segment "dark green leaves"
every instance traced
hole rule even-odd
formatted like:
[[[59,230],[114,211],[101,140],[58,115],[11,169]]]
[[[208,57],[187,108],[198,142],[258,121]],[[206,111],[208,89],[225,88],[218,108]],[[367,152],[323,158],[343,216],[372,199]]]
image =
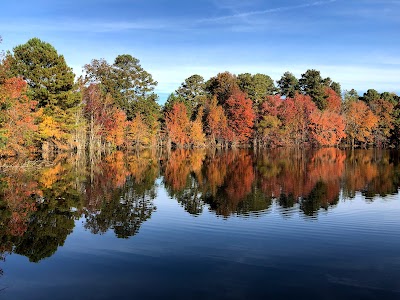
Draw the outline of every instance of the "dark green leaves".
[[[32,38],[26,44],[20,45],[14,48],[14,53],[10,60],[11,61],[10,68],[13,76],[22,76],[27,82],[33,92],[33,98],[39,102],[39,106],[54,105],[58,106],[64,109],[75,106],[79,102],[79,98],[71,97],[69,94],[72,90],[74,82],[74,75],[71,68],[68,67],[63,56],[58,54],[54,47],[48,43],[44,42],[37,38]]]

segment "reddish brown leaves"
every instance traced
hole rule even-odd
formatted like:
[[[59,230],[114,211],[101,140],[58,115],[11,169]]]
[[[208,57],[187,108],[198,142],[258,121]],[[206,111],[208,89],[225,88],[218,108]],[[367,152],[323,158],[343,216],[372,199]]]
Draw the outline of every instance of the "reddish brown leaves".
[[[226,113],[228,121],[228,125],[230,129],[233,133],[233,141],[244,142],[248,142],[253,133],[253,127],[255,118],[255,114],[253,110],[251,100],[247,97],[245,93],[239,90],[235,90],[226,102]]]

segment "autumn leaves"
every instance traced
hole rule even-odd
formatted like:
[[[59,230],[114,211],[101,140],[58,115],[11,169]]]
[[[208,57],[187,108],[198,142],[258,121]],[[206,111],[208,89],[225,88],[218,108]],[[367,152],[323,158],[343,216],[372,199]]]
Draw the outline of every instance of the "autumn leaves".
[[[385,147],[399,145],[399,96],[387,92],[380,94],[374,90],[369,90],[361,97],[353,90],[342,95],[340,85],[329,78],[322,78],[318,70],[308,70],[298,79],[288,71],[275,83],[268,75],[247,73],[236,75],[226,72],[220,73],[206,81],[199,75],[192,75],[183,82],[162,107],[156,102],[157,96],[154,91],[157,82],[142,68],[138,59],[126,54],[117,56],[112,64],[102,59],[96,59],[84,66],[84,74],[74,83],[74,75],[62,56],[49,44],[35,38],[22,45],[18,46],[1,60],[0,77],[0,155],[5,156],[29,156],[31,153],[88,150],[92,153],[103,153],[111,150],[150,147],[184,148],[252,146],[257,147],[319,147],[342,146],[361,147],[372,146]]]

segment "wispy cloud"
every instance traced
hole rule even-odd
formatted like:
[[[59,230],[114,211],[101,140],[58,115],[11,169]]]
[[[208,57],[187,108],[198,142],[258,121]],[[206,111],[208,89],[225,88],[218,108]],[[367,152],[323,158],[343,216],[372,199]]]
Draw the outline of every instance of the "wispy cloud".
[[[171,24],[167,22],[162,22],[158,20],[150,20],[130,22],[124,21],[99,21],[95,20],[91,21],[84,21],[72,19],[53,21],[45,21],[45,22],[32,19],[33,20],[26,20],[23,22],[0,22],[0,28],[4,31],[20,31],[29,28],[30,31],[41,32],[58,31],[71,32],[115,32],[135,30],[160,30],[171,27]]]
[[[317,1],[290,6],[285,6],[261,10],[252,11],[239,13],[234,13],[234,14],[217,17],[211,18],[207,18],[199,20],[198,23],[218,23],[232,21],[230,20],[242,19],[259,15],[264,15],[266,14],[280,12],[296,10],[309,7],[325,5],[338,1],[336,0],[328,0],[326,1]]]

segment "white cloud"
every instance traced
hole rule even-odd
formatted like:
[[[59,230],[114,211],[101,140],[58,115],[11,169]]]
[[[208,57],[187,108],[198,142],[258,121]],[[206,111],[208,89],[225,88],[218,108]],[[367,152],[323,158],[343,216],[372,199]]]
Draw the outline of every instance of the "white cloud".
[[[199,20],[198,23],[225,23],[231,21],[235,21],[238,19],[246,19],[249,17],[253,17],[259,15],[263,15],[271,13],[282,12],[287,11],[296,10],[309,7],[318,6],[329,4],[338,1],[336,0],[329,0],[325,1],[315,1],[310,3],[306,3],[292,6],[286,6],[267,9],[263,10],[259,10],[246,12],[236,13],[229,15],[211,18],[207,18]]]

